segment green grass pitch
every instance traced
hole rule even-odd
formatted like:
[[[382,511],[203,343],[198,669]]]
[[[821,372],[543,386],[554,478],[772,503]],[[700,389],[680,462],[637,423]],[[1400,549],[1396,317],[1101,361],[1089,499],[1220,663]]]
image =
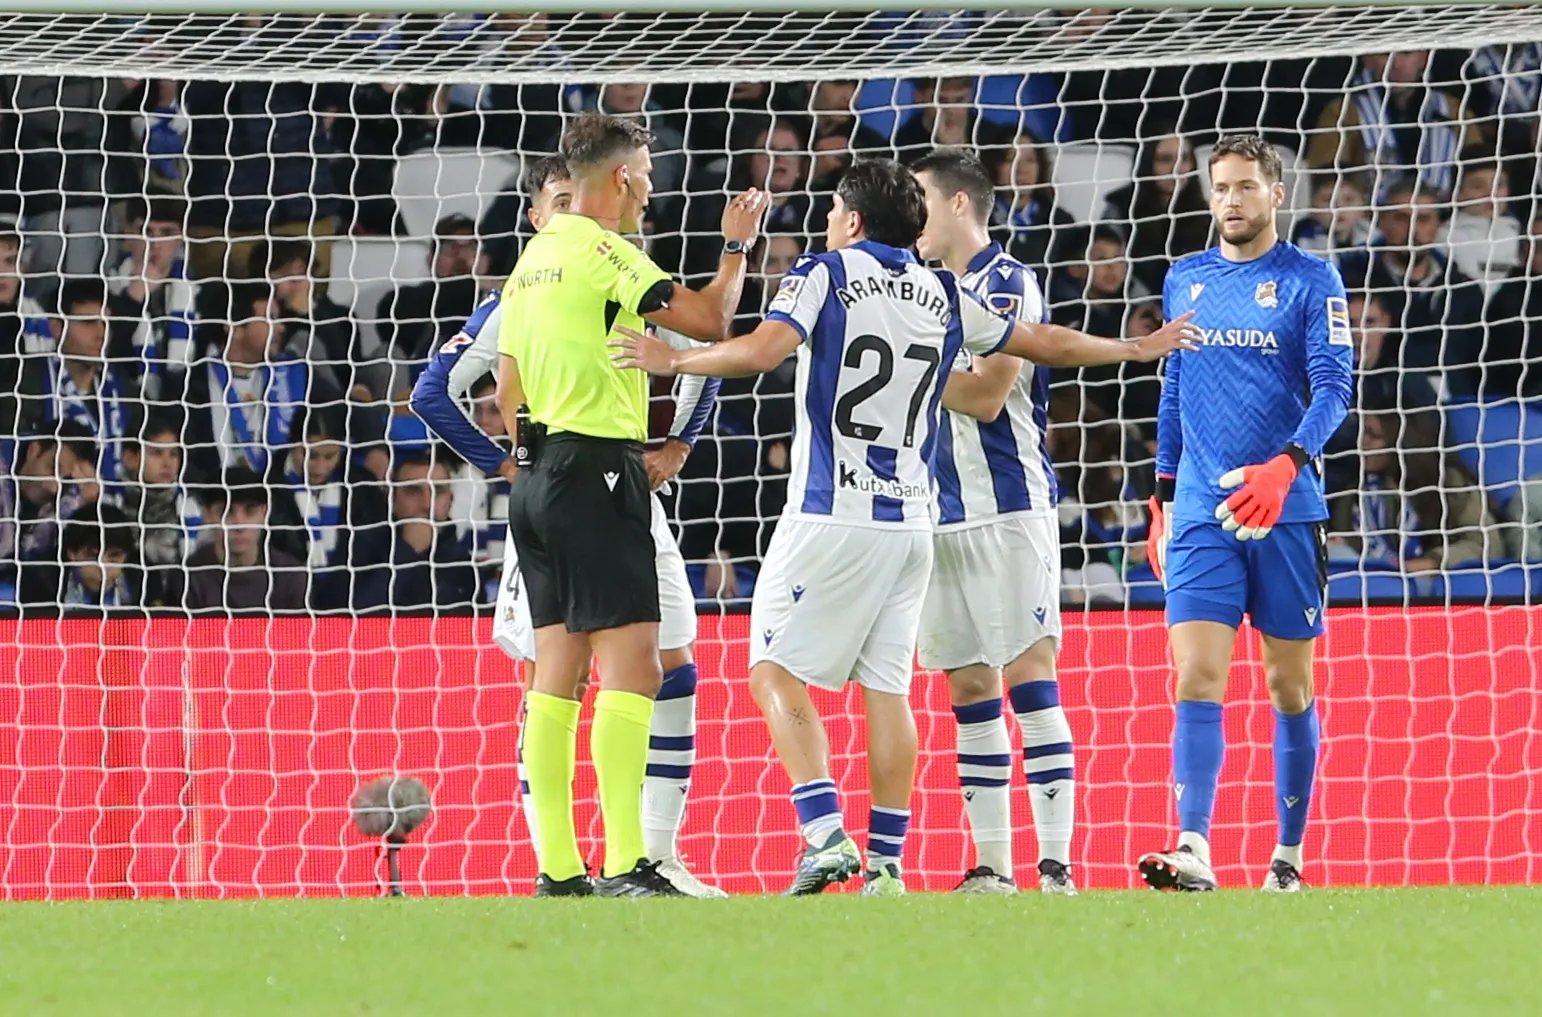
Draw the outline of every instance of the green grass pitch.
[[[1313,891],[1290,898],[1238,891],[1201,895],[1090,892],[1071,900],[1028,893],[1012,899],[926,895],[880,900],[840,894],[817,899],[740,898],[728,902],[480,899],[28,903],[0,906],[0,1013],[22,1015],[393,1015],[517,1014],[562,1017],[694,1017],[698,1015],[954,1015],[958,1017],[1207,1014],[1215,1017],[1542,1014],[1542,887]]]

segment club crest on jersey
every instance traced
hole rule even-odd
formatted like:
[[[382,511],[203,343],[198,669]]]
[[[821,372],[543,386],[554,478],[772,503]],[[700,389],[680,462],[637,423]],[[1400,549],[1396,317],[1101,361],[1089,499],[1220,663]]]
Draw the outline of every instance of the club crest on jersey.
[[[1002,279],[1010,279],[1012,276],[1012,266],[1005,264],[997,265],[997,270]]]
[[[1205,288],[1205,283],[1192,283],[1189,288],[1189,295],[1191,303],[1197,300]]]
[[[1255,300],[1260,308],[1271,309],[1278,307],[1277,286],[1275,281],[1267,281],[1257,285],[1255,292]]]

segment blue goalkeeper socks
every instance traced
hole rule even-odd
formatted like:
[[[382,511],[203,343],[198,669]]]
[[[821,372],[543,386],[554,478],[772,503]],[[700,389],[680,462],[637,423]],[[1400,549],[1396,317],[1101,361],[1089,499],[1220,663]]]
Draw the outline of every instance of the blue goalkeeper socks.
[[[1181,700],[1177,705],[1173,747],[1174,791],[1177,800],[1181,832],[1192,833],[1208,839],[1214,801],[1225,750],[1221,703]]]
[[[1313,701],[1301,714],[1287,715],[1276,710],[1273,749],[1277,814],[1279,823],[1278,845],[1288,847],[1300,845],[1303,838],[1311,799],[1320,740],[1320,721]]]

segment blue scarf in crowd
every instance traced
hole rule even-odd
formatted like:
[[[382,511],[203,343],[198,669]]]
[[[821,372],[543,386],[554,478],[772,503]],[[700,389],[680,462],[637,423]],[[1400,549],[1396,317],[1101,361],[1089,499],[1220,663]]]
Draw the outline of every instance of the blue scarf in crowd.
[[[230,371],[225,364],[215,359],[209,362],[211,396],[224,402],[225,428],[216,427],[216,443],[233,445],[239,449],[252,469],[260,475],[266,475],[272,450],[284,447],[288,443],[291,424],[298,404],[307,394],[308,373],[305,363],[288,356],[275,363],[256,368],[258,397],[246,401],[232,382]]]
[[[122,390],[114,373],[105,366],[99,368],[92,393],[82,393],[67,370],[63,358],[54,357],[45,373],[45,383],[48,387],[46,418],[49,422],[72,420],[87,428],[101,442],[101,460],[98,472],[99,479],[106,484],[122,482],[122,440],[128,436],[129,416]]]

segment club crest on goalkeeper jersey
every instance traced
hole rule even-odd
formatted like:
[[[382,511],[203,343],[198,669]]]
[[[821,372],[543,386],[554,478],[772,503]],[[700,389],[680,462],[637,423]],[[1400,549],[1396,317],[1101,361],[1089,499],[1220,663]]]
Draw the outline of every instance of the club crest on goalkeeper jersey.
[[[1179,521],[1215,521],[1215,508],[1230,492],[1218,486],[1221,475],[1235,468],[1268,461],[1294,443],[1315,459],[1347,413],[1352,391],[1353,349],[1344,287],[1337,267],[1283,241],[1259,259],[1240,263],[1227,261],[1216,248],[1178,260],[1164,282],[1164,317],[1170,320],[1192,309],[1205,340],[1199,349],[1174,352],[1168,359],[1159,413],[1157,473],[1178,478],[1174,516]],[[1313,465],[1300,471],[1286,500],[1280,523],[1319,521],[1328,518],[1320,471]]]
[[[911,252],[864,240],[843,250],[801,258],[781,281],[766,318],[790,324],[804,339],[796,354],[796,423],[791,459],[792,471],[784,516],[879,528],[927,529],[931,528],[932,477],[942,386],[960,349],[983,355],[1003,346],[1014,326],[946,273],[936,273],[918,263]]]
[[[1044,515],[1053,512],[1058,492],[1047,442],[1050,369],[1025,364],[999,416],[989,424],[961,414],[944,412],[940,425],[936,460],[938,528],[958,528],[982,524],[1005,515]],[[1014,259],[993,243],[973,257],[960,282],[998,313],[1021,322],[1039,324],[1047,320],[1045,301],[1033,270]],[[968,370],[968,359],[960,356],[953,369]]]

